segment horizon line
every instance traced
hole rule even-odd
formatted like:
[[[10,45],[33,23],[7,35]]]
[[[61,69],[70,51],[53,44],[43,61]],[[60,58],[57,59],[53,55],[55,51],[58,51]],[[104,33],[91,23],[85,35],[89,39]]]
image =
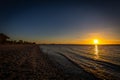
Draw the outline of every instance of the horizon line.
[[[61,44],[57,43],[38,43],[41,45],[97,45],[95,44],[66,44],[68,43],[64,44],[60,43]],[[120,45],[120,43],[118,44],[96,44],[99,45]]]

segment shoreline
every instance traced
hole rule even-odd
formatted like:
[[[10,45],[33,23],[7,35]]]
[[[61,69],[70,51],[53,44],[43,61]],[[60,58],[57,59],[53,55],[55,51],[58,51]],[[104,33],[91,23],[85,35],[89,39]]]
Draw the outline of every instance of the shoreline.
[[[59,53],[60,54],[51,54],[45,53],[41,50],[40,45],[32,44],[28,44],[30,45],[4,45],[0,46],[0,66],[1,70],[0,75],[1,73],[1,79],[13,80],[14,79],[20,80],[22,79],[27,80],[32,79],[43,80],[55,80],[53,79],[62,80],[89,80],[87,79],[92,80],[94,79],[101,80],[94,75],[86,71],[81,67],[79,66],[75,63],[65,56]]]

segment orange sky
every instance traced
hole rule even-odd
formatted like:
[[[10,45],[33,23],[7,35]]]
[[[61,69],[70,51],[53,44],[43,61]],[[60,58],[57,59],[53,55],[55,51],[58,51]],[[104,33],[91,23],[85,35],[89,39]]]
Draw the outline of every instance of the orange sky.
[[[118,36],[116,37],[114,33],[114,35],[110,34],[113,32],[108,32],[110,33],[106,32],[102,33],[104,32],[99,33],[101,32],[97,33],[90,33],[86,34],[88,33],[82,35],[84,36],[81,37],[74,37],[75,34],[72,35],[72,33],[70,37],[68,35],[67,38],[65,34],[65,38],[63,35],[62,37],[58,36],[59,37],[53,38],[51,36],[51,38],[47,40],[48,39],[44,40],[44,39],[39,41],[39,40],[35,42],[39,43],[43,43],[50,44],[48,43],[59,44],[94,44],[94,39],[97,39],[99,42],[99,44],[120,44],[120,40]]]
[[[38,43],[53,44],[94,44],[94,39],[86,40],[81,40],[77,39],[79,40],[61,40],[57,41],[51,40],[47,41],[49,40],[44,41],[46,40],[42,41],[35,41]],[[98,44],[120,44],[120,40],[105,40],[99,39],[98,38],[99,42]]]

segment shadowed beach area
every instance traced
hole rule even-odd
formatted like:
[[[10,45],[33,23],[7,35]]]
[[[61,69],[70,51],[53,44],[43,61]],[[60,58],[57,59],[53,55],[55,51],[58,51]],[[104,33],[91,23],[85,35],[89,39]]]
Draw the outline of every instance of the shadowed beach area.
[[[35,80],[69,80],[91,80],[98,79],[93,75],[87,72],[83,69],[77,66],[70,61],[65,57],[61,55],[55,54],[48,55],[48,54],[42,52],[38,45],[25,45],[20,44],[16,45],[1,45],[0,48],[0,76],[1,80]]]

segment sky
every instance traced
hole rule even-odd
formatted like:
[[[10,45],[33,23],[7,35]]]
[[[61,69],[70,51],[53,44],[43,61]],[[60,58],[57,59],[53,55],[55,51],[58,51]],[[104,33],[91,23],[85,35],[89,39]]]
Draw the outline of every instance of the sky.
[[[120,4],[119,0],[108,1],[108,0],[58,0],[39,0],[41,1],[35,0],[0,0],[0,32],[10,36],[11,40],[20,40],[33,41],[37,43],[48,43],[67,44],[91,44],[93,39],[98,39],[101,44],[120,44]]]

